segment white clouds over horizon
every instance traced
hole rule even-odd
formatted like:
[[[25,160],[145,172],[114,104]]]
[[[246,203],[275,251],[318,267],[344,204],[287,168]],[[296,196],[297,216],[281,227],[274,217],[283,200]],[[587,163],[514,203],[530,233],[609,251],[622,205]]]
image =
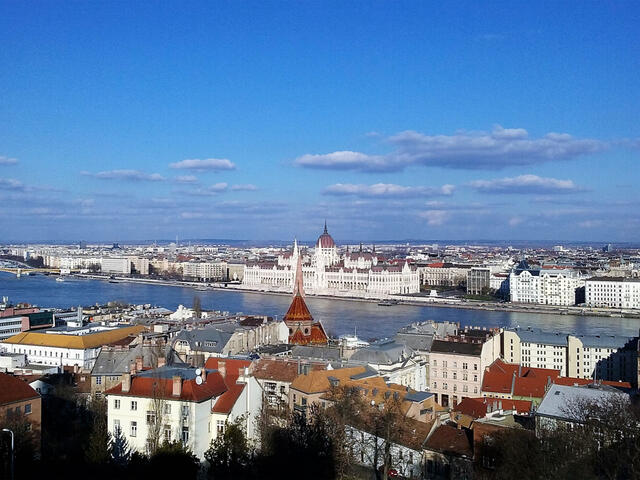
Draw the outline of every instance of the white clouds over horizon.
[[[552,178],[547,178],[529,174],[511,177],[489,180],[478,180],[470,182],[469,185],[477,191],[481,193],[502,194],[557,194],[574,193],[584,191],[584,189],[575,184],[572,180],[563,180]]]
[[[452,135],[428,135],[411,130],[401,132],[386,139],[387,143],[396,148],[389,154],[373,155],[352,151],[340,151],[324,154],[306,154],[294,159],[294,165],[305,168],[345,170],[368,172],[400,171],[410,166],[429,166],[453,169],[463,169],[472,170],[479,169],[496,170],[511,166],[529,165],[564,160],[569,160],[605,150],[610,144],[596,139],[579,139],[565,133],[550,133],[538,138],[531,138],[526,130],[522,128],[507,129],[496,125],[491,132],[458,132]]]
[[[84,176],[88,176],[100,179],[134,181],[144,181],[159,182],[164,181],[167,179],[158,173],[149,174],[139,170],[131,169],[113,169],[115,170],[103,171],[95,173],[85,171],[79,172]]]
[[[0,165],[14,165],[18,163],[18,159],[9,157],[5,156],[1,156],[0,154]]]
[[[447,184],[440,187],[408,186],[404,186],[395,184],[389,184],[379,183],[371,185],[359,184],[343,184],[339,183],[328,186],[324,189],[323,194],[327,195],[342,196],[353,196],[374,198],[395,197],[399,198],[408,197],[418,197],[447,196],[453,193],[455,186]]]
[[[227,159],[210,158],[206,159],[187,159],[169,164],[169,167],[173,169],[182,169],[198,171],[214,171],[233,170],[237,167],[234,163]]]

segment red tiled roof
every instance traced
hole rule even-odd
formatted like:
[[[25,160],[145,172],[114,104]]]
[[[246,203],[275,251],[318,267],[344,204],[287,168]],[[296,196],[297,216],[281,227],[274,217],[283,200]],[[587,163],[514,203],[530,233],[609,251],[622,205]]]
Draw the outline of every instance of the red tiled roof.
[[[128,392],[122,392],[122,383],[106,391],[104,395],[119,395],[149,398],[157,397],[169,400],[173,399],[200,403],[201,402],[220,395],[226,391],[227,387],[224,380],[218,371],[207,373],[206,381],[199,386],[195,380],[182,380],[181,396],[177,397],[172,395],[173,389],[173,383],[172,379],[136,376],[132,376],[130,388]]]
[[[555,379],[554,378],[553,383],[560,385],[571,386],[576,386],[587,385],[595,382],[591,379],[577,378],[571,377],[559,377]],[[596,382],[617,388],[627,389],[631,389],[631,385],[629,382],[613,381],[599,380]]]
[[[24,381],[8,374],[0,373],[0,405],[2,405],[40,397],[40,395],[30,386]]]
[[[263,380],[273,380],[287,382],[292,382],[298,375],[299,361],[295,360],[283,359],[262,358],[254,362],[252,374],[255,378]],[[317,364],[311,364],[311,370],[323,370],[326,368],[324,364]]]
[[[213,412],[220,413],[229,413],[235,404],[240,395],[245,387],[245,383],[233,383],[228,386],[227,391],[222,394],[216,401],[212,409]],[[229,378],[227,378],[227,382],[230,383]]]
[[[493,402],[501,402],[502,408],[504,410],[512,410],[518,413],[527,413],[531,411],[532,405],[531,401],[520,400],[498,399],[490,397],[480,398],[475,398],[465,397],[454,409],[454,411],[476,418],[482,418],[486,416],[488,408]]]
[[[558,370],[524,367],[517,364],[510,364],[505,362],[498,358],[485,370],[482,385],[482,391],[491,393],[510,394],[517,396],[535,398],[543,398],[547,384],[551,380],[552,381],[559,377],[560,371]]]
[[[312,321],[313,318],[305,302],[303,297],[298,293],[294,297],[290,306],[283,319],[285,322],[290,321]]]
[[[224,362],[226,373],[226,377],[233,377],[238,378],[240,369],[242,369],[250,367],[252,362],[249,360],[236,359],[230,358],[226,358],[210,357],[205,364],[206,369],[219,370],[219,362]]]
[[[466,456],[471,457],[473,452],[470,440],[465,429],[459,429],[455,427],[447,425],[441,425],[432,434],[427,441],[424,448],[430,450],[462,456]]]
[[[434,268],[440,268],[444,267],[444,263],[438,262],[440,263],[432,263],[427,265],[427,267]]]

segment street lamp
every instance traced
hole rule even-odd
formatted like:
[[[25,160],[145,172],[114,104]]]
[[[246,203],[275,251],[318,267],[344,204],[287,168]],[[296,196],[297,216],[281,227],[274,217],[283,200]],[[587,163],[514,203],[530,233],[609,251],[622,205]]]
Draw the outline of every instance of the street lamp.
[[[11,437],[11,453],[10,472],[10,476],[11,480],[15,479],[14,478],[14,434],[12,430],[5,428],[1,431],[10,433]]]

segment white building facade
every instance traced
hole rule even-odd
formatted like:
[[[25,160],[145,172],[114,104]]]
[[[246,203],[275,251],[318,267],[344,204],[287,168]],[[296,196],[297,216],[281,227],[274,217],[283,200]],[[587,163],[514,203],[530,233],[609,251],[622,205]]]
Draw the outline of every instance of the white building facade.
[[[333,239],[328,233],[325,224],[325,231],[318,239],[312,255],[303,257],[302,271],[305,291],[314,294],[331,294],[383,296],[393,294],[408,294],[420,292],[420,282],[418,270],[407,262],[391,265],[380,265],[377,255],[369,253],[347,253],[341,256]],[[295,241],[292,254],[280,255],[275,263],[246,265],[242,284],[248,288],[255,289],[281,291],[291,291],[295,283],[296,267],[299,255],[303,255]]]
[[[547,270],[543,269],[539,270],[526,269],[512,271],[509,276],[510,301],[516,303],[528,303],[546,305],[561,305],[568,306],[576,304],[576,290],[585,285],[585,279],[576,271],[567,269],[559,270],[551,269]]]
[[[621,308],[630,309],[640,309],[640,278],[622,277],[596,277],[587,280],[585,287],[585,303],[591,307]]]

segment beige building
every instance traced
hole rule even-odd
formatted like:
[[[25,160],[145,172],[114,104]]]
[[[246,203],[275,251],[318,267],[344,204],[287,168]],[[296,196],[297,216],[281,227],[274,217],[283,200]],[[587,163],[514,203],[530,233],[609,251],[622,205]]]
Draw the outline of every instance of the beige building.
[[[445,407],[455,406],[467,397],[477,397],[481,395],[482,380],[484,368],[492,364],[500,355],[500,336],[494,332],[483,330],[467,330],[459,335],[449,337],[445,340],[434,340],[431,347],[430,361],[430,391],[435,394],[437,403]]]

